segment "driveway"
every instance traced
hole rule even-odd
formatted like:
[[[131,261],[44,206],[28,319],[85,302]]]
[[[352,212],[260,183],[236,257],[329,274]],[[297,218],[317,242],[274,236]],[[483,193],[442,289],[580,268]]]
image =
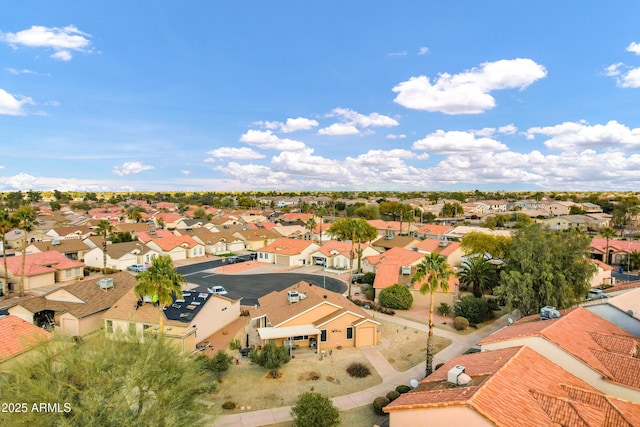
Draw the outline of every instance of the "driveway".
[[[223,286],[228,292],[227,297],[234,299],[242,298],[242,305],[251,306],[258,304],[259,298],[273,291],[280,291],[298,282],[303,280],[336,293],[345,293],[348,286],[342,281],[328,275],[321,275],[290,272],[286,273],[252,274],[247,273],[230,275],[216,272],[216,268],[223,265],[219,259],[202,263],[179,267],[175,270],[186,278],[188,282],[197,286],[197,291],[206,292],[206,288],[213,285]]]

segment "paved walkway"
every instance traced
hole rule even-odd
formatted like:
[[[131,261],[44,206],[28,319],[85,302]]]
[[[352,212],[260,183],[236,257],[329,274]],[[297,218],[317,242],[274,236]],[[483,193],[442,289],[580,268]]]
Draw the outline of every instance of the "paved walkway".
[[[365,347],[362,351],[382,378],[382,383],[364,390],[345,395],[332,398],[333,404],[342,411],[352,409],[371,404],[376,397],[384,395],[399,385],[408,385],[411,379],[420,380],[424,378],[425,366],[424,362],[404,372],[397,372],[382,355],[377,347]],[[509,315],[504,315],[490,324],[486,325],[471,333],[463,335],[436,328],[434,328],[434,334],[453,340],[452,344],[439,352],[434,357],[433,364],[443,363],[463,353],[485,337],[506,325]],[[250,427],[268,425],[292,420],[290,413],[291,406],[220,416],[210,425],[220,427]],[[428,331],[427,325],[402,318],[375,313],[375,317],[423,331]]]

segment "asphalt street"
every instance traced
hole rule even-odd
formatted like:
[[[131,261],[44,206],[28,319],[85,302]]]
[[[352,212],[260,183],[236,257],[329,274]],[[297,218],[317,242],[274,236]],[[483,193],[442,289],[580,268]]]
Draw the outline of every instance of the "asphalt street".
[[[228,292],[227,297],[234,299],[242,298],[242,305],[257,305],[259,298],[273,291],[280,291],[302,280],[336,293],[346,293],[347,286],[344,282],[333,277],[320,275],[295,273],[245,274],[228,275],[214,272],[214,269],[223,265],[220,259],[203,263],[179,267],[175,270],[186,278],[188,282],[198,286],[197,291],[206,292],[206,288],[215,285],[223,286]]]

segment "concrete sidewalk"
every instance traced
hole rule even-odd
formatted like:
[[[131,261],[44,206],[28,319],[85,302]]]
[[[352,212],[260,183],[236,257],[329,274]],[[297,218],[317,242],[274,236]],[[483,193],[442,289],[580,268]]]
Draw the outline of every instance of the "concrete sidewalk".
[[[370,405],[376,397],[385,395],[399,385],[408,385],[411,379],[422,380],[425,375],[426,362],[421,363],[404,372],[397,372],[382,355],[377,347],[365,347],[362,351],[384,381],[379,384],[364,390],[345,395],[332,398],[333,404],[342,411],[353,409],[361,406]],[[473,332],[466,335],[462,335],[440,329],[434,327],[434,334],[452,340],[452,344],[439,352],[434,357],[433,364],[443,363],[463,353],[485,337],[507,325],[507,319],[510,315],[504,315],[490,324],[484,326]],[[209,426],[224,427],[250,427],[268,425],[293,420],[290,414],[291,406],[220,416]],[[375,313],[375,317],[404,326],[427,332],[427,325],[402,318]]]

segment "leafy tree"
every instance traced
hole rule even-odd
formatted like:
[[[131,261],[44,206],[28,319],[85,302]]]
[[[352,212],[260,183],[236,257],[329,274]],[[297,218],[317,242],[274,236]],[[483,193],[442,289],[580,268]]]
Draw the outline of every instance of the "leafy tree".
[[[97,230],[98,234],[103,237],[103,273],[107,274],[106,273],[107,251],[107,239],[112,232],[113,232],[113,228],[109,221],[105,219],[98,221]]]
[[[309,233],[310,236],[312,236],[314,230],[317,226],[318,225],[316,220],[315,217],[310,217],[305,223],[305,228]]]
[[[640,268],[640,251],[634,250],[633,250],[629,256],[630,256],[629,265],[631,269],[636,269]]]
[[[212,359],[209,360],[208,365],[209,369],[216,374],[218,381],[221,381],[222,374],[228,370],[232,363],[234,358],[223,350],[218,350]]]
[[[552,230],[539,224],[532,224],[518,230],[514,236],[510,254],[507,263],[500,276],[500,285],[493,290],[496,296],[504,298],[507,306],[518,308],[525,315],[536,313],[543,306],[549,305],[559,308],[564,308],[572,305],[583,299],[590,287],[590,281],[597,269],[589,259],[590,251],[590,239],[584,232],[573,229],[558,231]]]
[[[74,345],[57,339],[43,345],[28,359],[13,365],[4,372],[6,381],[0,381],[0,396],[11,397],[12,401],[26,403],[28,410],[20,413],[0,412],[0,425],[11,426],[49,425],[54,426],[129,426],[133,427],[187,425],[192,426],[203,425],[203,411],[197,401],[198,393],[204,388],[203,377],[191,359],[179,355],[175,346],[162,336],[144,341],[130,341],[112,340],[100,335]],[[59,410],[40,411],[32,410],[34,404],[37,409],[40,402],[60,403]]]
[[[49,204],[52,211],[59,211],[61,208],[61,203],[55,200],[54,200],[49,203]]]
[[[193,214],[194,216],[194,218],[201,219],[206,218],[207,214],[206,215],[206,211],[204,208],[200,207],[200,208],[195,209]]]
[[[0,233],[2,236],[2,249],[3,263],[5,275],[3,282],[3,286],[2,291],[5,298],[9,298],[8,277],[8,273],[6,251],[6,233],[16,226],[17,224],[16,220],[5,207],[0,210]]]
[[[109,240],[113,243],[115,243],[130,242],[135,240],[134,236],[128,231],[124,232],[118,232],[110,235]]]
[[[627,198],[620,201],[613,207],[612,216],[612,221],[615,227],[619,229],[620,237],[623,237],[624,231],[635,211],[637,211],[638,199]]]
[[[36,223],[36,210],[30,206],[22,206],[12,214],[15,225],[23,232],[22,256],[21,275],[19,287],[19,295],[20,297],[24,296],[24,285],[26,261],[26,249],[29,242],[28,233],[34,230]]]
[[[605,253],[603,257],[603,261],[607,264],[610,264],[609,243],[610,239],[616,237],[616,233],[614,229],[610,227],[605,227],[600,231],[600,235],[604,238],[606,239],[606,248]]]
[[[384,289],[380,292],[379,299],[380,304],[385,307],[402,310],[408,310],[411,306],[413,302],[413,297],[410,290],[405,285],[399,284],[394,285]]]
[[[340,413],[329,398],[321,394],[313,392],[304,392],[298,396],[295,404],[292,408],[290,412],[296,427],[331,427],[340,425]]]
[[[461,285],[464,285],[472,289],[473,295],[476,297],[482,297],[485,290],[492,289],[498,282],[496,267],[487,260],[484,256],[476,254],[467,258],[461,265],[462,269],[458,274],[458,277]]]
[[[509,254],[512,241],[511,237],[501,236],[496,236],[479,232],[471,232],[464,236],[461,241],[461,247],[464,252],[468,254],[488,255],[492,258],[500,259],[504,260],[507,256]]]
[[[172,260],[169,256],[160,256],[154,260],[152,264],[147,271],[139,273],[136,277],[137,283],[135,291],[140,297],[149,296],[156,301],[163,308],[160,312],[160,330],[163,330],[164,322],[164,307],[172,303],[174,297],[178,298],[182,298],[182,285],[186,283],[186,279],[175,271]]]
[[[438,307],[438,313],[443,316],[449,316],[452,310],[450,305],[445,302],[442,302]]]
[[[375,205],[364,205],[366,206],[359,207],[354,211],[354,215],[360,217],[370,220],[376,219],[380,219],[380,215],[379,208]]]
[[[578,215],[583,214],[585,213],[584,209],[577,205],[572,205],[571,207],[570,205],[569,214],[572,215]]]
[[[455,275],[451,267],[450,267],[443,256],[433,251],[430,255],[425,256],[417,266],[416,271],[411,281],[412,285],[416,283],[420,284],[420,294],[430,294],[428,334],[426,352],[426,376],[430,375],[433,371],[433,323],[434,301],[435,292],[441,290],[445,293],[449,291],[449,278]]]
[[[463,297],[455,303],[454,308],[455,316],[459,316],[468,319],[471,324],[478,324],[490,319],[494,316],[493,315],[487,300],[483,298],[479,298],[471,295],[468,295]]]
[[[278,346],[273,343],[268,343],[261,349],[252,350],[249,354],[249,359],[254,363],[269,370],[273,379],[278,377],[279,370],[282,366],[290,361],[289,350],[284,346]]]
[[[456,202],[452,203],[446,203],[444,204],[439,216],[446,218],[454,218],[462,215],[464,211],[461,204]]]
[[[371,272],[367,272],[369,273],[365,273],[361,281],[362,284],[366,284],[373,285],[373,284],[375,280],[375,273]]]

